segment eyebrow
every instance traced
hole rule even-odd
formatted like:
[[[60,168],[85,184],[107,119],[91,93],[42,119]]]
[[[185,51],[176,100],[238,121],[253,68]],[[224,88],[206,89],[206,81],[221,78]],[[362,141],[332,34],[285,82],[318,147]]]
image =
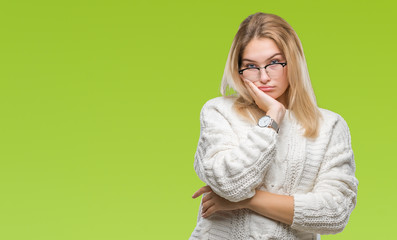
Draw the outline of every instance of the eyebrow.
[[[280,53],[276,53],[274,54],[267,59],[266,60],[266,61],[278,55],[283,55]],[[242,61],[255,62],[256,62],[256,61],[248,59],[242,59]]]

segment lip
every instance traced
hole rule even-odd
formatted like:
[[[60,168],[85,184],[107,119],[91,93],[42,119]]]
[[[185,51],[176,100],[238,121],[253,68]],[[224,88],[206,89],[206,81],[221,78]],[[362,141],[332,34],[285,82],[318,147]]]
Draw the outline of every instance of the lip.
[[[270,91],[274,89],[276,87],[272,86],[260,86],[257,88],[263,91]]]

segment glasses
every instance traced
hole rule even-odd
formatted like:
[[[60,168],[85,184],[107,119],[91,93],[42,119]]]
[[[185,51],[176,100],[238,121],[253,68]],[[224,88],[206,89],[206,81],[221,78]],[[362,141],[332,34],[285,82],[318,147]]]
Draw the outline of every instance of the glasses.
[[[261,75],[261,68],[264,68],[269,78],[276,78],[282,75],[284,67],[287,65],[287,62],[281,63],[277,62],[279,63],[271,63],[263,67],[251,67],[239,70],[239,74],[244,76],[243,77],[248,80],[253,81],[257,81],[260,79]]]

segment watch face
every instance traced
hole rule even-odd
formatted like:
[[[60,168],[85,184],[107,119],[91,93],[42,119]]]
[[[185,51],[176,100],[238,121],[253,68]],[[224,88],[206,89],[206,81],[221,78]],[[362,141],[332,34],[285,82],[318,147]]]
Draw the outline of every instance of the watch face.
[[[262,127],[266,127],[269,126],[271,121],[270,117],[266,116],[263,117],[259,120],[258,125]]]

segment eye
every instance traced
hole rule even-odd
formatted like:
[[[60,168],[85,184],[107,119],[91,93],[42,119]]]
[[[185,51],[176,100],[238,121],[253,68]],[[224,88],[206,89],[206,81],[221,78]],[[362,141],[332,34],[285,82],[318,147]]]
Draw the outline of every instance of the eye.
[[[257,68],[255,64],[246,64],[245,67],[248,68]]]
[[[272,60],[271,60],[270,64],[273,64],[281,62],[280,61],[276,59]]]

